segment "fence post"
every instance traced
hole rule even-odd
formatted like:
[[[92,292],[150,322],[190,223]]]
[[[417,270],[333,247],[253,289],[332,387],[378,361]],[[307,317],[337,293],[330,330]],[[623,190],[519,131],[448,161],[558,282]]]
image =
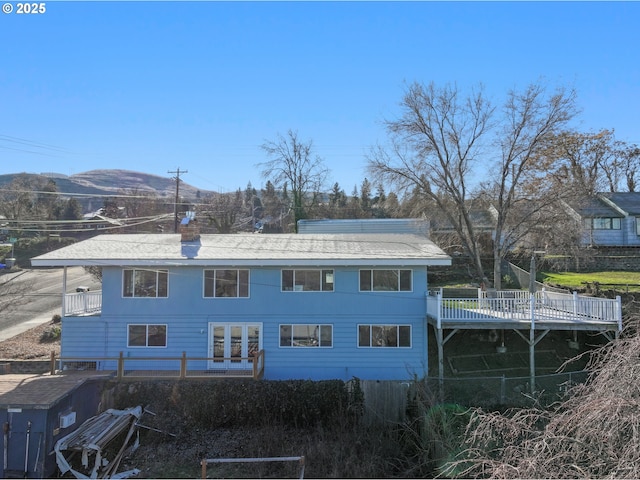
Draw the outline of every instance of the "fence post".
[[[201,464],[201,477],[202,479],[206,479],[207,471],[207,461],[206,459],[202,459]]]
[[[183,379],[186,377],[187,363],[186,352],[184,351],[183,350],[182,355],[180,369],[180,378]]]
[[[506,378],[504,374],[503,374],[501,378],[500,397],[500,402],[503,406],[506,402]]]
[[[259,351],[257,354],[253,356],[252,365],[252,375],[254,380],[257,380],[258,364],[260,355]]]
[[[55,375],[55,351],[51,351],[50,358],[50,373],[51,375]]]
[[[299,460],[299,464],[300,470],[299,479],[303,479],[304,478],[305,462],[305,456],[301,456]]]
[[[118,379],[122,379],[124,374],[124,356],[122,350],[119,354],[117,369],[117,377]]]

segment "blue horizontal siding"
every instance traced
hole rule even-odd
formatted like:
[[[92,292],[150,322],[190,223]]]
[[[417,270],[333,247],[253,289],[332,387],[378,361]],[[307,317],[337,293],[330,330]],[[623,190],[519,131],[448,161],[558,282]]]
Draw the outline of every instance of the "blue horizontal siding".
[[[334,292],[281,292],[279,268],[251,269],[250,298],[203,298],[203,280],[202,267],[169,268],[169,298],[122,298],[122,270],[115,268],[105,268],[103,272],[103,308],[101,317],[64,318],[62,356],[98,356],[117,357],[121,351],[127,357],[180,357],[184,351],[188,357],[208,357],[209,323],[261,323],[265,364],[265,377],[271,379],[349,379],[355,376],[364,379],[409,379],[416,373],[419,377],[427,371],[426,354],[427,348],[426,307],[427,269],[413,269],[413,292],[359,292],[359,268],[335,268]],[[412,324],[412,346],[408,348],[361,348],[357,346],[358,324]],[[329,348],[279,348],[279,324],[333,324],[333,346]],[[166,324],[168,340],[166,348],[127,348],[127,330],[129,324]]]

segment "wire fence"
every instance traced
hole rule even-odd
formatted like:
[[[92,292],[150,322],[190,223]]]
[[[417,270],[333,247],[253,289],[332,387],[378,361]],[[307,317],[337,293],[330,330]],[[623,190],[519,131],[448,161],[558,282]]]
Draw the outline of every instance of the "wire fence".
[[[435,403],[457,404],[463,407],[497,408],[538,406],[544,408],[562,399],[573,386],[583,383],[588,379],[589,371],[578,371],[535,375],[535,393],[530,392],[530,377],[490,376],[465,376],[444,378],[442,382],[436,377],[430,377],[423,381],[358,381],[364,398],[363,420],[368,424],[383,423],[402,423],[407,417],[407,412],[415,398],[424,398]],[[422,390],[422,394],[416,394],[417,390]]]
[[[496,406],[529,406],[533,403],[542,406],[547,406],[563,398],[570,388],[587,380],[589,374],[585,369],[581,371],[536,375],[535,380],[535,391],[531,394],[530,385],[530,376],[522,377],[492,376],[472,377],[452,377],[444,378],[442,382],[436,377],[427,378],[427,386],[433,393],[437,393],[442,400],[448,403],[455,403],[467,406],[487,407]]]

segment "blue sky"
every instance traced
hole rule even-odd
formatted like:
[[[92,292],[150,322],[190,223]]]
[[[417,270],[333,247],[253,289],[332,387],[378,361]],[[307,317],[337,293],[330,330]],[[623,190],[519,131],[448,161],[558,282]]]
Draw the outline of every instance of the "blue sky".
[[[31,172],[59,172],[67,175],[101,168],[122,168],[170,177],[167,171],[186,170],[184,181],[204,190],[233,191],[250,183],[258,189],[265,184],[255,164],[267,160],[259,146],[292,128],[304,140],[311,140],[330,171],[330,185],[337,181],[348,194],[364,179],[368,148],[387,139],[382,121],[396,117],[405,86],[413,82],[456,83],[461,90],[481,83],[498,104],[510,88],[522,88],[543,78],[547,83],[576,88],[581,114],[575,127],[585,131],[615,129],[618,140],[640,144],[640,2],[137,2],[47,1],[45,14],[15,14],[17,3],[10,0],[15,12],[0,15],[0,173]]]

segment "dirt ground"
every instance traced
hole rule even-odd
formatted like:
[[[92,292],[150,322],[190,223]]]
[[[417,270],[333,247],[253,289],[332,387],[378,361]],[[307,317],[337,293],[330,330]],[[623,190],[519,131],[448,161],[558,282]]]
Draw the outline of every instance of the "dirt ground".
[[[60,337],[50,340],[48,333],[53,333],[55,328],[60,325],[52,322],[48,322],[37,327],[33,328],[4,341],[0,342],[0,359],[11,359],[32,360],[49,359],[52,351],[59,355],[60,351]]]

